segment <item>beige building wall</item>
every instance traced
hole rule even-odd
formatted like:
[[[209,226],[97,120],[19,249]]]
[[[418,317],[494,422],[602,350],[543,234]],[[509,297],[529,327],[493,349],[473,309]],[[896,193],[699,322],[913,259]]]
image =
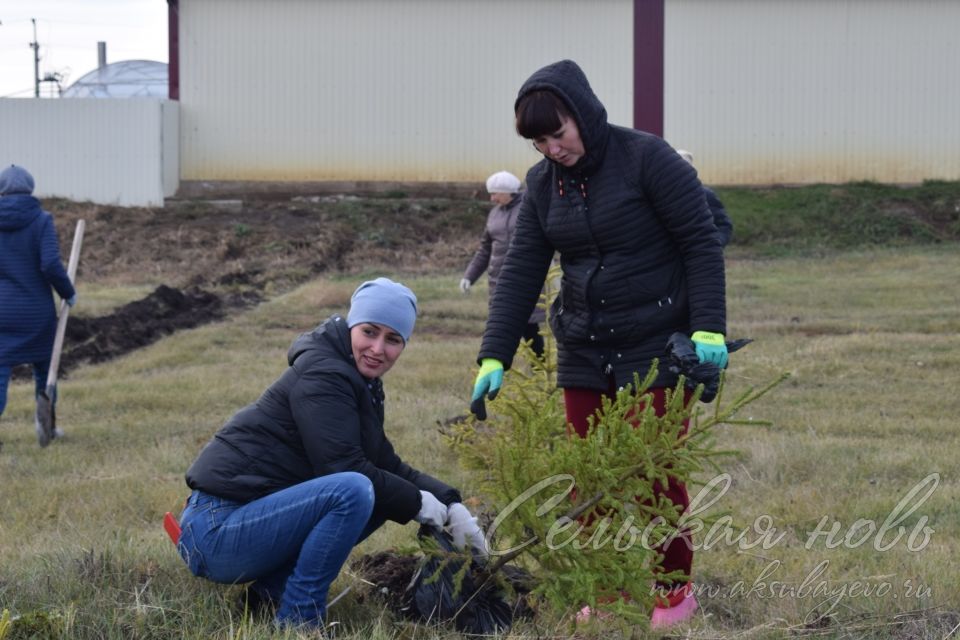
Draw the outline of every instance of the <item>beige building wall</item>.
[[[704,182],[715,184],[830,183],[863,180],[909,184],[928,179],[960,180],[960,39],[960,1],[947,0],[665,0],[665,139],[692,152]]]
[[[581,63],[615,124],[633,123],[633,0],[272,0],[180,0],[181,179],[188,181],[315,181],[478,182],[494,170],[507,169],[521,176],[539,157],[512,129],[512,105],[519,85],[535,68],[565,57]],[[930,179],[960,179],[960,84],[954,80],[960,60],[955,31],[960,22],[960,1],[942,0],[665,0],[665,139],[693,152],[704,181],[714,184],[792,184],[862,180],[909,183]]]
[[[490,173],[505,168],[522,177],[539,156],[513,132],[513,103],[520,85],[537,68],[563,58],[573,58],[584,68],[614,122],[630,125],[632,118],[632,0],[489,0],[481,2],[430,0],[181,0],[179,20],[182,180],[482,182]]]

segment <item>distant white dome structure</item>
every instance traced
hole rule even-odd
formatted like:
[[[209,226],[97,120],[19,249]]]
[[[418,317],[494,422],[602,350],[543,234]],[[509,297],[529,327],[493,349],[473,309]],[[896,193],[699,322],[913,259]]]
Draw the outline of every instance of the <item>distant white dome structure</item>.
[[[82,76],[62,93],[62,98],[136,98],[143,97],[164,99],[168,97],[168,65],[162,62],[147,60],[126,60],[104,65]]]

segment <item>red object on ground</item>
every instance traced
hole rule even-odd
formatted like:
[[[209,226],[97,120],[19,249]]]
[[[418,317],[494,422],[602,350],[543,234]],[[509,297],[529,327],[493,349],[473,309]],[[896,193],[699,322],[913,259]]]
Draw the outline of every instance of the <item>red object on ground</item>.
[[[163,524],[165,530],[174,545],[177,545],[180,537],[181,531],[178,521],[174,517],[171,512],[166,512],[164,517]]]

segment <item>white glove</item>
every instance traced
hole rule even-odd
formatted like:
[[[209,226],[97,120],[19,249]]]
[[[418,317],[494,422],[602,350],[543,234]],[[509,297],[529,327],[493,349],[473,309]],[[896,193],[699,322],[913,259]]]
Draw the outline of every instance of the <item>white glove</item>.
[[[453,503],[448,508],[448,516],[447,527],[453,539],[454,545],[458,548],[465,548],[467,543],[484,557],[488,556],[488,551],[484,534],[477,522],[477,518],[473,517],[465,506],[461,503]]]
[[[447,519],[447,507],[436,498],[432,493],[421,490],[422,505],[420,510],[415,519],[422,524],[432,525],[439,528],[443,527],[444,523]]]
[[[460,280],[459,287],[462,293],[467,294],[471,287],[471,283],[468,279],[464,278]]]

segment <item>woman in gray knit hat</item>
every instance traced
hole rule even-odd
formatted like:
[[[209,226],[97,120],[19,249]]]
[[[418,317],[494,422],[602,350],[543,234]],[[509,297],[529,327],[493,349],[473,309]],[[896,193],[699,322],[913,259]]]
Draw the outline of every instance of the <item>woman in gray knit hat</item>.
[[[381,379],[397,362],[412,334],[417,312],[417,298],[409,288],[384,277],[361,284],[353,294],[348,316],[334,315],[294,340],[287,355],[288,368],[255,402],[240,410],[215,434],[185,474],[191,493],[179,522],[178,550],[193,574],[220,583],[252,582],[247,598],[276,605],[276,621],[283,626],[320,626],[325,618],[327,591],[353,547],[389,520],[404,524],[412,520],[449,530],[456,545],[485,550],[483,534],[455,488],[406,464],[395,451],[384,430],[385,398]]]

